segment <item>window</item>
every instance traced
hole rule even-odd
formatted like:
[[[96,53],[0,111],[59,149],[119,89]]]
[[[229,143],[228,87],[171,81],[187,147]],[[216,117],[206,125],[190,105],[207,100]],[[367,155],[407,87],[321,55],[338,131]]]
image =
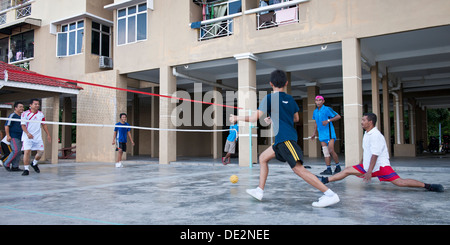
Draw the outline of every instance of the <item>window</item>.
[[[111,32],[111,28],[108,26],[104,25],[94,22],[92,22],[92,39],[91,43],[92,45],[92,49],[91,53],[97,55],[109,57],[110,55]]]
[[[121,45],[129,43],[133,43],[138,41],[147,40],[147,3],[141,4],[118,10],[117,12],[118,18],[117,30],[118,36],[118,45]]]
[[[82,53],[83,38],[84,34],[84,20],[60,26],[62,31],[57,34],[57,56],[60,57],[73,55]]]
[[[34,31],[31,31],[23,33],[17,35],[11,36],[10,45],[10,51],[8,55],[9,59],[10,57],[10,62],[14,62],[28,59],[34,57]]]

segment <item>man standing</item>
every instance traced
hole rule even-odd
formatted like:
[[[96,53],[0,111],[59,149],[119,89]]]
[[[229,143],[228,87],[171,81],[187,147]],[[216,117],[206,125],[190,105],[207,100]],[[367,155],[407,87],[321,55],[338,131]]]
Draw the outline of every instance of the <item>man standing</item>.
[[[116,165],[115,163],[116,168],[122,168],[123,166],[122,162],[121,162],[123,154],[123,152],[126,152],[127,148],[126,143],[127,145],[127,135],[131,140],[133,147],[135,144],[130,133],[131,129],[132,128],[122,127],[125,126],[130,126],[127,122],[127,116],[125,113],[121,113],[120,116],[120,122],[116,123],[116,126],[122,126],[120,127],[115,127],[114,132],[114,136],[113,140],[112,145],[116,145],[116,151],[118,152]]]
[[[321,143],[322,149],[324,156],[327,169],[319,174],[326,175],[332,175],[331,162],[331,156],[336,163],[335,174],[341,171],[339,160],[338,156],[334,150],[334,146],[336,138],[335,130],[332,122],[341,119],[341,116],[332,109],[324,105],[325,100],[323,96],[319,95],[315,98],[315,102],[317,106],[313,113],[313,119],[316,121],[314,133],[311,137],[312,141],[316,136],[316,132],[318,132],[319,140]]]
[[[377,121],[377,116],[372,113],[366,113],[363,117],[361,123],[362,126],[365,131],[363,139],[363,158],[359,165],[345,168],[342,172],[330,177],[324,177],[320,176],[319,178],[324,184],[335,181],[341,180],[350,175],[355,175],[358,177],[363,178],[364,182],[370,182],[372,177],[378,177],[380,181],[390,182],[395,185],[401,187],[409,187],[424,188],[429,191],[440,192],[444,192],[444,187],[439,184],[428,184],[412,179],[403,179],[394,171],[390,165],[388,150],[384,136],[381,133],[375,126]]]
[[[10,144],[11,152],[5,160],[3,164],[5,168],[9,171],[20,171],[19,167],[20,155],[22,147],[21,137],[22,139],[23,130],[21,126],[21,122],[17,121],[12,121],[10,120],[6,122],[5,129],[6,135],[6,139]],[[8,117],[11,119],[21,119],[21,116],[24,110],[24,105],[20,102],[16,102],[14,105],[14,112]]]
[[[230,163],[231,155],[234,154],[235,154],[236,144],[238,137],[238,133],[239,127],[237,123],[230,126],[230,131],[225,144],[224,151],[227,153],[225,157],[222,158],[222,162],[225,166],[226,165]],[[227,160],[228,158],[228,162]]]
[[[30,109],[22,113],[21,119],[27,121],[22,121],[21,123],[23,131],[22,137],[24,154],[24,167],[25,169],[21,175],[25,176],[29,175],[29,167],[30,163],[31,151],[38,151],[34,159],[31,164],[36,173],[40,173],[40,169],[38,167],[38,162],[41,158],[44,153],[44,144],[42,138],[42,134],[41,125],[47,135],[47,141],[51,144],[51,137],[47,125],[44,124],[45,118],[44,114],[39,110],[40,106],[40,101],[37,99],[32,99],[30,102]]]

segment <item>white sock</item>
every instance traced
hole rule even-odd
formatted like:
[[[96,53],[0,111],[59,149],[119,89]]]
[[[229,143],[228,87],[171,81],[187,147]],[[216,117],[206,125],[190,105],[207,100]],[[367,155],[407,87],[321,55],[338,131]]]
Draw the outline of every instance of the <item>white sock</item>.
[[[256,189],[262,193],[265,191],[258,186]]]
[[[29,170],[29,166],[27,165],[24,166],[25,170]]]
[[[328,189],[325,193],[324,191],[324,195],[325,195],[329,197],[333,196],[335,193],[330,189]]]
[[[33,161],[33,165],[34,167],[37,163],[38,165],[38,160],[34,159]]]

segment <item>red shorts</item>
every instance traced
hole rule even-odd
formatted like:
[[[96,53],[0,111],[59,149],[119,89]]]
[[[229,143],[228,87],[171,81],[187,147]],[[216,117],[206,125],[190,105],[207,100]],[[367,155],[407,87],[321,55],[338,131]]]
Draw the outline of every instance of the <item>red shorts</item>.
[[[387,166],[383,167],[380,167],[379,171],[374,172],[372,173],[372,177],[378,177],[380,181],[393,181],[399,178],[400,178],[397,173],[393,170],[391,166]],[[366,172],[364,169],[363,164],[359,164],[352,167],[362,174],[365,174]]]

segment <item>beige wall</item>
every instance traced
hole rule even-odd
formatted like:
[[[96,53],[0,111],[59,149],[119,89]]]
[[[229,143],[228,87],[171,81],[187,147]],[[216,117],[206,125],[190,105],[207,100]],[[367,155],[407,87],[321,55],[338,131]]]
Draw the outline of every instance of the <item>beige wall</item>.
[[[190,29],[189,23],[200,20],[201,8],[189,0],[155,0],[154,11],[148,10],[148,27],[147,40],[135,43],[117,46],[113,38],[112,47],[115,71],[103,71],[98,68],[98,56],[90,54],[91,19],[86,18],[83,54],[61,58],[56,58],[56,35],[50,33],[50,23],[87,12],[112,21],[116,21],[116,11],[104,10],[104,5],[121,2],[125,0],[97,0],[93,1],[83,0],[37,0],[32,5],[33,9],[30,18],[42,19],[42,26],[35,29],[35,59],[31,61],[32,70],[43,74],[126,88],[127,84],[136,82],[119,75],[137,71],[164,68],[169,72],[171,66],[231,57],[237,54],[250,52],[254,54],[341,41],[347,39],[355,39],[436,26],[450,24],[449,5],[448,0],[314,0],[301,4],[299,10],[300,23],[256,31],[256,14],[245,14],[234,19],[234,34],[228,37],[198,42],[198,29]],[[82,123],[94,123],[112,124],[118,121],[117,114],[127,110],[126,93],[83,85],[84,89],[78,97],[77,122]],[[112,137],[112,128],[79,128],[77,138],[77,161],[114,161],[114,149],[111,145]],[[192,142],[204,145],[205,152],[210,153],[211,137],[198,135],[192,138]],[[184,134],[177,134],[178,155],[184,154],[182,146],[188,141]],[[139,138],[141,153],[148,153],[147,143],[148,135]],[[248,10],[257,6],[257,0],[243,0],[243,9]],[[149,114],[144,113],[139,121],[148,123]],[[15,16],[12,11],[7,13],[9,22]]]
[[[98,124],[103,124],[110,125],[119,122],[119,114],[127,111],[127,92],[90,86],[84,86],[84,90],[80,92],[77,98],[78,102],[77,111],[77,123]],[[114,162],[115,152],[112,144],[113,138],[113,128],[83,127],[77,127],[77,162],[93,161],[108,162]],[[129,80],[118,74],[116,70],[102,72],[85,74],[83,81],[121,88],[126,88]]]
[[[306,3],[300,4],[300,23],[262,30],[256,30],[256,14],[245,14],[234,19],[234,34],[229,37],[198,42],[198,30],[189,28],[188,23],[201,20],[192,13],[199,13],[200,8],[190,1],[166,0],[155,0],[155,11],[149,11],[148,40],[142,42],[116,47],[115,63],[121,74],[141,70],[157,68],[164,64],[175,65],[231,57],[236,54],[248,52],[257,53],[301,47],[333,42],[339,42],[346,38],[353,37],[360,38],[441,25],[450,23],[450,15],[448,15],[448,0],[423,1],[419,0],[390,0],[386,1],[370,0],[361,1],[357,0],[312,0]],[[129,63],[131,57],[138,60]]]

